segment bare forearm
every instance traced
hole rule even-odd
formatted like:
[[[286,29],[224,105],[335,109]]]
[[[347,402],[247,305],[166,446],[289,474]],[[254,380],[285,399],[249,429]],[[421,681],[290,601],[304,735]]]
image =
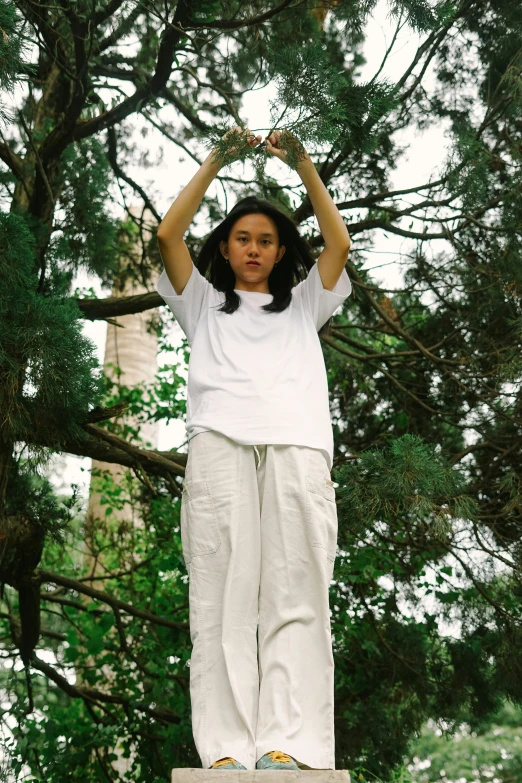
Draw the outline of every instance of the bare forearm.
[[[177,197],[162,220],[157,231],[158,240],[169,241],[183,238],[201,204],[203,198],[208,188],[218,173],[220,167],[211,162],[213,152],[209,154],[194,176]]]
[[[338,250],[341,254],[350,248],[350,237],[344,221],[313,163],[308,157],[298,165],[297,172],[303,181],[319,224],[320,229],[326,246]]]

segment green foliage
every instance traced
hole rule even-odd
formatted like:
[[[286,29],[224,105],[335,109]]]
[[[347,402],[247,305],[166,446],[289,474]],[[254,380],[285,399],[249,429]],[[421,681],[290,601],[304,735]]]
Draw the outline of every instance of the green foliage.
[[[69,440],[81,440],[84,436],[81,424],[86,420],[90,407],[97,403],[101,389],[96,372],[98,365],[92,342],[83,335],[77,305],[63,294],[64,279],[56,270],[51,269],[47,281],[47,295],[38,294],[38,278],[35,266],[35,240],[22,216],[0,213],[0,255],[2,259],[2,286],[0,290],[0,365],[2,378],[0,404],[4,437],[14,441],[32,440],[35,450],[46,456],[49,448],[58,448]]]
[[[270,49],[269,56],[270,70],[276,79],[278,96],[270,101],[271,123],[267,136],[275,129],[284,128],[280,141],[281,147],[287,154],[288,165],[295,169],[303,156],[303,145],[330,143],[339,146],[362,147],[362,151],[368,152],[376,148],[379,131],[378,122],[397,106],[395,87],[384,81],[373,81],[366,84],[355,84],[351,76],[330,62],[330,56],[323,43],[315,39],[308,43],[288,43],[283,47]],[[208,147],[216,150],[215,161],[225,166],[239,159],[252,159],[256,167],[256,176],[260,177],[269,154],[263,144],[252,148],[240,132],[233,132],[225,139],[226,126],[216,126],[207,136],[206,142]]]
[[[274,127],[285,127],[296,133],[303,143],[326,143],[353,146],[360,140],[365,151],[371,149],[376,140],[370,133],[381,118],[389,114],[396,106],[396,91],[393,85],[383,81],[355,84],[349,73],[330,61],[330,55],[324,43],[316,39],[305,46],[294,44],[270,51],[271,68],[277,79],[277,97],[270,102],[272,123]]]
[[[356,529],[367,525],[377,519],[399,526],[404,515],[410,520],[423,521],[433,529],[433,534],[443,535],[449,531],[449,517],[473,519],[478,516],[479,510],[476,501],[465,493],[466,479],[457,468],[448,464],[447,457],[442,456],[435,445],[425,443],[417,436],[407,434],[390,442],[389,448],[364,452],[357,463],[340,468],[338,480],[340,485],[338,492],[341,502],[341,509],[346,527]]]
[[[452,3],[446,1],[435,5],[435,9],[430,3],[423,0],[401,0],[397,2],[390,3],[390,14],[396,17],[405,18],[410,27],[418,31],[424,32],[435,28],[440,24],[443,19],[447,19],[452,10]]]
[[[40,531],[61,546],[65,546],[67,542],[66,531],[77,513],[80,502],[79,489],[77,485],[72,486],[72,494],[62,498],[58,497],[51,482],[48,477],[38,474],[34,469],[33,460],[20,457],[16,462],[9,474],[6,508],[7,514],[13,516],[18,515],[22,517],[27,525],[33,525]]]
[[[62,231],[56,236],[52,237],[48,252],[49,257],[54,260],[57,266],[66,266],[70,273],[83,268],[97,275],[103,284],[110,284],[117,265],[118,256],[121,251],[119,240],[119,221],[115,219],[108,208],[110,197],[111,170],[104,145],[98,138],[87,138],[68,146],[61,156],[61,175],[65,183],[60,194],[59,203],[63,210]]]
[[[201,23],[204,22],[212,22],[220,16],[227,16],[232,13],[234,4],[228,1],[223,2],[219,0],[198,0],[193,5],[191,10],[194,19]]]
[[[192,767],[199,763],[192,745],[189,684],[190,635],[188,621],[188,585],[179,532],[179,502],[173,503],[161,480],[156,487],[162,494],[136,496],[136,483],[128,473],[118,484],[106,471],[93,477],[111,512],[96,522],[97,527],[92,541],[94,558],[102,556],[108,577],[100,589],[135,608],[172,621],[175,627],[159,626],[122,611],[117,617],[108,605],[79,594],[73,602],[54,603],[51,585],[41,585],[44,614],[43,638],[53,658],[53,669],[70,676],[80,671],[82,687],[98,689],[108,669],[114,673],[110,689],[116,700],[93,727],[93,709],[89,701],[67,694],[41,676],[33,676],[32,684],[36,712],[24,716],[27,697],[23,672],[0,670],[0,687],[10,689],[11,713],[22,721],[14,731],[17,742],[11,770],[18,771],[31,760],[25,751],[28,746],[38,749],[40,774],[55,782],[96,780],[110,759],[107,752],[125,732],[124,746],[138,752],[138,760],[133,768],[132,779],[147,775],[149,780],[161,780],[149,765],[158,747],[169,765],[190,757]],[[85,573],[81,555],[88,533],[83,515],[75,517],[65,532],[67,547],[53,540],[46,547],[41,567],[78,580]],[[123,523],[111,510],[142,502],[144,527],[138,529]],[[16,614],[16,596],[10,588],[5,588],[12,610]],[[0,634],[5,635],[9,627],[5,617],[0,617]]]
[[[486,783],[493,779],[503,783],[511,783],[522,779],[522,762],[521,741],[522,709],[505,701],[492,719],[486,721],[476,730],[471,730],[470,726],[463,722],[454,736],[450,737],[431,720],[424,728],[419,737],[412,741],[409,751],[410,769],[415,770],[415,783],[476,783]]]
[[[33,73],[35,69],[28,63],[23,62],[23,56],[28,52],[29,44],[24,38],[22,27],[23,23],[17,12],[16,5],[12,2],[1,2],[0,7],[0,90],[12,93],[15,87],[20,80],[19,72],[23,66]],[[13,110],[6,109],[3,100],[0,104],[0,124],[6,124],[14,120]]]
[[[27,522],[46,538],[41,564],[57,581],[41,583],[42,631],[27,683],[16,645],[20,606],[18,592],[5,585],[1,612],[3,719],[14,728],[2,774],[8,780],[97,783],[115,780],[115,746],[129,759],[128,781],[169,782],[172,766],[200,766],[190,729],[188,587],[179,531],[180,475],[124,471],[118,479],[102,466],[90,472],[101,510],[96,516],[78,508],[76,489],[62,498],[33,462],[72,440],[92,406],[125,403],[132,418],[102,420],[100,429],[146,449],[139,427],[146,421],[184,419],[189,348],[185,338],[153,381],[130,387],[103,374],[82,331],[78,308],[69,299],[77,271],[91,272],[106,289],[137,279],[153,287],[162,263],[153,239],[140,245],[145,227],[139,217],[114,217],[142,194],[150,150],[135,145],[133,119],[138,114],[144,140],[153,125],[164,138],[200,160],[200,145],[216,148],[227,165],[247,158],[254,166],[254,182],[228,171],[220,180],[229,202],[255,190],[293,215],[316,249],[322,245],[305,192],[265,174],[266,149],[250,146],[237,134],[222,138],[230,126],[244,128],[242,95],[271,82],[275,89],[269,129],[288,129],[281,140],[294,167],[306,145],[349,227],[353,243],[347,267],[354,289],[323,341],[334,429],[334,471],[339,517],[338,555],[330,591],[336,679],[336,767],[349,769],[358,783],[428,783],[497,780],[512,783],[521,777],[517,740],[522,700],[522,621],[520,396],[522,168],[521,5],[508,1],[463,4],[414,0],[389,2],[390,19],[420,33],[415,62],[393,83],[378,70],[364,83],[360,76],[366,23],[376,0],[291,3],[281,10],[262,2],[200,0],[163,11],[146,4],[122,4],[118,19],[104,3],[79,1],[67,5],[40,4],[38,15],[19,4],[31,45],[38,53],[21,103],[24,121],[1,140],[24,162],[9,169],[8,149],[2,146],[0,186],[9,211],[1,221],[0,360],[4,436],[15,438],[25,456],[15,456],[0,509],[15,527]],[[434,160],[431,184],[414,172],[404,188],[394,191],[394,174],[402,164],[405,133],[424,130],[443,122],[448,146],[447,160]],[[370,266],[380,233],[398,236],[404,278],[388,286]],[[0,58],[0,87],[13,83],[22,66],[13,65],[22,28],[6,2],[0,10],[0,27],[12,36],[11,62]],[[222,199],[210,193],[201,205],[209,227],[223,217]],[[153,323],[161,350],[168,350],[170,317],[164,307]],[[96,597],[89,593],[85,549],[98,565]],[[202,238],[188,231],[189,252],[196,253]],[[99,114],[96,134],[80,137]],[[89,286],[74,295],[95,297]],[[131,57],[124,46],[137,40]]]
[[[171,364],[160,367],[152,383],[141,383],[130,387],[122,383],[118,377],[117,367],[107,364],[106,369],[110,369],[116,378],[103,374],[103,384],[102,403],[106,408],[126,402],[126,415],[134,422],[108,420],[100,425],[132,442],[149,448],[150,444],[143,443],[140,434],[140,428],[145,422],[183,419],[186,415],[186,380],[175,370],[180,360],[174,359]]]
[[[474,731],[498,709],[505,687],[522,704],[520,690],[515,683],[522,664],[519,627],[522,616],[521,601],[513,596],[513,580],[506,577],[477,581],[461,559],[455,561],[450,554],[465,528],[462,521],[455,521],[453,532],[441,539],[417,513],[404,514],[396,521],[391,514],[374,513],[374,520],[363,532],[354,529],[349,502],[341,503],[339,550],[335,572],[336,584],[331,588],[332,622],[337,677],[340,686],[337,699],[338,729],[336,735],[336,753],[341,765],[363,774],[363,780],[389,780],[399,769],[408,749],[408,738],[419,735],[428,714],[445,723],[449,737],[465,719]],[[347,497],[346,487],[362,480],[352,472],[349,484],[343,482],[337,493]],[[496,613],[493,607],[502,605],[509,614],[509,620]],[[455,632],[441,634],[441,623],[449,625]],[[376,505],[382,507],[375,489]]]

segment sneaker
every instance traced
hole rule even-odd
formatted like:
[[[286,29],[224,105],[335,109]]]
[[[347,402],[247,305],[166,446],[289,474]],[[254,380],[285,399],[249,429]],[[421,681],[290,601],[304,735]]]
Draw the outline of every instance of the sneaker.
[[[227,757],[219,760],[215,762],[209,769],[239,769],[246,770],[246,767],[241,764],[232,757]]]
[[[275,750],[265,754],[256,762],[256,769],[276,769],[299,770],[296,760],[292,757],[280,751]]]

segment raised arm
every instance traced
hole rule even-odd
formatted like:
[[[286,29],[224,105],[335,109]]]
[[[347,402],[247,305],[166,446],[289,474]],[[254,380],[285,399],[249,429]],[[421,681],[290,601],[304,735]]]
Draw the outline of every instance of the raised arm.
[[[339,279],[345,266],[350,248],[350,237],[344,221],[320,176],[311,160],[304,160],[299,164],[297,171],[306,189],[319,224],[321,232],[325,245],[317,261],[318,271],[325,289],[333,290]]]
[[[333,290],[341,275],[346,263],[350,248],[350,237],[344,221],[309,155],[302,147],[303,155],[297,166],[296,170],[304,184],[318,222],[325,245],[317,261],[318,270],[325,289]],[[284,145],[284,133],[293,136],[289,131],[276,130],[269,135],[267,146],[269,154],[273,155],[288,163]]]
[[[218,173],[222,165],[215,162],[215,150],[212,150],[195,175],[177,197],[162,220],[157,231],[157,239],[160,252],[167,275],[177,295],[181,295],[192,273],[193,263],[183,238],[195,215],[209,186]],[[245,142],[249,146],[254,146],[259,143],[261,136],[256,137],[247,129],[242,129],[238,125],[227,132],[224,137],[237,133],[245,137]],[[241,155],[241,148],[233,141],[231,154],[233,158],[235,150]]]
[[[162,220],[157,231],[157,241],[167,275],[177,295],[181,295],[192,273],[193,263],[187,246],[183,238],[201,204],[204,195],[219,171],[220,167],[210,161],[214,153],[211,152],[194,176],[177,197]]]

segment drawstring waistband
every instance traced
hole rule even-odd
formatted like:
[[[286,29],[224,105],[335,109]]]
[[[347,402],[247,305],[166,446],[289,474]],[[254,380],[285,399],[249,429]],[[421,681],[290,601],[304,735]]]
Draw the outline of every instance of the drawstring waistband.
[[[256,445],[254,445],[254,448],[257,455],[257,462],[256,469],[259,465],[260,461],[260,456],[258,451]]]

